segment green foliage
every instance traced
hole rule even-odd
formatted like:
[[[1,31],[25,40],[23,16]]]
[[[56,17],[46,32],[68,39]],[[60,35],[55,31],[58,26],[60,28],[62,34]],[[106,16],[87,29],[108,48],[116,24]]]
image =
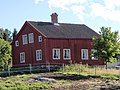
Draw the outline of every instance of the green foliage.
[[[4,41],[8,41],[11,42],[17,34],[17,31],[15,27],[13,32],[9,31],[11,30],[0,28],[0,38],[6,40]]]
[[[7,29],[0,28],[0,38],[6,40],[4,41],[9,41],[10,43],[12,39],[11,32],[11,31]]]
[[[118,36],[118,32],[117,31],[113,32],[112,33],[111,28],[108,28],[102,27],[100,32],[99,32],[101,36],[102,37],[98,38],[94,37],[93,40],[93,45],[94,49],[98,50],[96,51],[94,55],[100,58],[104,59],[105,63],[110,62],[115,62],[116,60],[115,55],[119,53],[120,53],[120,43],[117,41],[119,40]]]
[[[2,39],[0,39],[0,68],[1,66],[2,70],[7,69],[8,65],[11,65],[11,58],[12,60],[11,55],[11,46],[9,42],[5,41]]]
[[[15,28],[12,34],[13,38],[14,39],[17,34],[17,30]]]

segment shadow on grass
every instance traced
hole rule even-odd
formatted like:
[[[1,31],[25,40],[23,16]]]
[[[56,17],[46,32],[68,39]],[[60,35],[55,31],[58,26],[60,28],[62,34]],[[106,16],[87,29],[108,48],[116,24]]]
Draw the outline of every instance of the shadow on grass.
[[[83,80],[91,78],[100,78],[100,76],[96,76],[88,75],[89,76],[81,75],[60,75],[58,76],[48,76],[49,78],[53,78],[57,80]]]

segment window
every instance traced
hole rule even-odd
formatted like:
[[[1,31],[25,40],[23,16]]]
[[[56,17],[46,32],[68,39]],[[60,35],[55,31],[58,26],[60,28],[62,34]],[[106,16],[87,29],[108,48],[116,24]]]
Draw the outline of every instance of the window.
[[[26,53],[22,52],[20,54],[20,63],[25,63],[25,54]]]
[[[84,60],[88,60],[88,49],[81,49],[81,59]]]
[[[70,53],[70,49],[63,49],[63,58],[66,59],[71,59]]]
[[[94,60],[99,60],[97,59],[99,58],[94,56],[97,51],[98,50],[92,49],[91,50],[91,59]]]
[[[41,48],[40,50],[36,50],[36,59],[37,61],[42,60],[42,53]]]
[[[15,40],[15,45],[18,46],[19,46],[19,44],[18,39],[16,42]]]
[[[38,42],[42,42],[42,36],[38,36]]]
[[[26,34],[22,36],[23,44],[24,46],[24,44],[28,44],[27,35],[28,34]]]
[[[60,49],[53,49],[53,59],[60,59]]]
[[[34,35],[35,34],[31,33],[29,35],[29,43],[34,43]]]

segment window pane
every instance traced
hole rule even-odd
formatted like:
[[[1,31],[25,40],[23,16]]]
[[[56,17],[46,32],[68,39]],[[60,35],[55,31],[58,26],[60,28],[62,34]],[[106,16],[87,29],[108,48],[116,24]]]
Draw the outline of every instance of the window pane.
[[[70,54],[70,49],[63,49],[63,58],[66,59],[71,59]]]
[[[20,63],[24,63],[25,61],[25,54],[26,53],[22,52],[20,54]]]
[[[15,41],[15,45],[18,46],[19,46],[19,42],[17,41]]]
[[[83,60],[88,60],[88,49],[81,49],[81,56]]]
[[[42,51],[40,50],[36,50],[36,60],[42,60]]]
[[[34,37],[33,33],[30,33],[29,36],[29,43],[33,43],[34,41]]]
[[[23,41],[23,45],[26,44],[28,44],[27,35],[23,35],[22,37]]]
[[[42,42],[42,36],[38,36],[38,41],[41,42]]]
[[[53,49],[53,59],[60,59],[60,49]]]

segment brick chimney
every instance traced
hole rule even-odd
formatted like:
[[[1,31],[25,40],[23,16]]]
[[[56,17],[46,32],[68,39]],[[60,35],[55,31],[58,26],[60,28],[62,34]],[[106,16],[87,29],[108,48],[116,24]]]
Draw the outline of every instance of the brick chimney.
[[[57,13],[52,13],[51,18],[51,22],[54,24],[58,23],[58,17]]]

